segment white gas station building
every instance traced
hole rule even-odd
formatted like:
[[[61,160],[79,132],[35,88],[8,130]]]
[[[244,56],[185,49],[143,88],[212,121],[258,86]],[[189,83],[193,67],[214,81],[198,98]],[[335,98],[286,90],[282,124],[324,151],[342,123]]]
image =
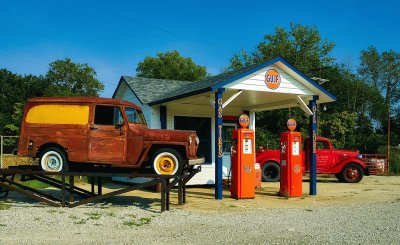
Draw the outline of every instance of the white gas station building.
[[[310,118],[310,135],[316,136],[317,117],[316,112],[317,104],[334,102],[337,98],[316,82],[293,66],[280,56],[267,62],[214,76],[198,82],[178,81],[122,76],[112,98],[125,100],[135,103],[143,109],[149,128],[165,129],[195,130],[200,139],[200,145],[198,155],[205,157],[206,162],[202,167],[202,171],[195,176],[188,184],[216,184],[216,199],[222,199],[222,178],[228,176],[230,164],[230,133],[237,126],[236,119],[240,114],[247,113],[250,117],[250,128],[255,129],[255,112],[269,110],[294,107],[300,107]],[[310,173],[310,194],[315,194],[316,185],[315,170],[315,152],[311,151],[311,167],[314,166]],[[310,144],[314,144],[313,139]]]

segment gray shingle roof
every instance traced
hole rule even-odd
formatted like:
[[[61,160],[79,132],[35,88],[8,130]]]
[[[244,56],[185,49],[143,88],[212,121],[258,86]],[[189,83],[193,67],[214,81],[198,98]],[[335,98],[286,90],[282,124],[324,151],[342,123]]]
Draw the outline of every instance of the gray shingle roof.
[[[183,81],[160,79],[147,78],[127,76],[122,77],[127,83],[141,101],[146,104],[155,104],[162,101],[192,93],[198,91],[209,90],[212,86],[236,76],[243,73],[244,71],[252,69],[254,67],[248,67],[241,69],[220,74],[220,75],[209,77],[203,80],[197,82]]]
[[[193,82],[187,81],[182,81],[159,79],[146,78],[127,76],[121,76],[127,83],[142,103],[148,104],[152,102],[156,101],[167,96],[172,93],[176,90],[185,85]]]

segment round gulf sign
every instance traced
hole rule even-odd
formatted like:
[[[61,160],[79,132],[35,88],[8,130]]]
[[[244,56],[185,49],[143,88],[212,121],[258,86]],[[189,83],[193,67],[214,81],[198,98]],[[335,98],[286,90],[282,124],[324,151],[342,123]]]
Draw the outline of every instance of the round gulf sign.
[[[291,118],[287,121],[287,126],[290,131],[294,131],[296,128],[297,124],[295,120]]]
[[[250,122],[249,116],[245,114],[242,114],[239,118],[239,125],[243,128],[247,128],[249,126]]]
[[[279,87],[281,82],[281,78],[279,73],[277,70],[273,69],[270,69],[266,72],[265,77],[265,83],[267,87],[273,90],[278,88]]]

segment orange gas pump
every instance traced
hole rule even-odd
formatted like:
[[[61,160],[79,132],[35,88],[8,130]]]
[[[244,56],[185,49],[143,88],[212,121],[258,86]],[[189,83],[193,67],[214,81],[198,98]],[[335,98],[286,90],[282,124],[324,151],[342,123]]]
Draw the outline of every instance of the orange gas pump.
[[[302,196],[302,159],[301,138],[301,134],[298,132],[293,132],[296,127],[296,121],[293,119],[289,119],[287,124],[290,131],[282,133],[280,137],[280,141],[281,161],[280,165],[281,167],[280,196],[291,197],[298,197]]]
[[[239,123],[242,128],[236,129],[233,132],[232,137],[234,144],[231,151],[232,155],[231,167],[232,179],[230,188],[231,192],[231,197],[238,199],[251,198],[255,198],[255,172],[254,168],[255,164],[255,149],[254,130],[246,128],[249,124],[250,121],[247,115],[244,114],[239,117]]]

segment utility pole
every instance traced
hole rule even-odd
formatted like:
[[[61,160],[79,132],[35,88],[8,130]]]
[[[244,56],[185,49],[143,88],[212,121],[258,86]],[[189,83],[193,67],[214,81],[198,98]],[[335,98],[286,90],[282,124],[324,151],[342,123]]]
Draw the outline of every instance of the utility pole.
[[[390,130],[391,132],[390,123],[390,104],[388,107],[388,136],[387,141],[388,139],[387,146],[387,155],[388,163],[388,167],[389,169],[390,155]]]

